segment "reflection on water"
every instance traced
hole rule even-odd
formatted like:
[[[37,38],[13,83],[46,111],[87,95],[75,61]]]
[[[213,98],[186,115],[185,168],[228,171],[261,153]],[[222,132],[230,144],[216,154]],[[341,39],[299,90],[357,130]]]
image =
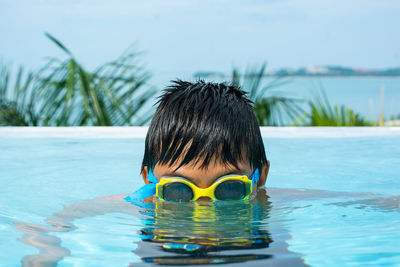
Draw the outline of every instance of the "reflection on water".
[[[86,236],[104,234],[100,229],[99,221],[86,217],[103,216],[100,222],[112,230],[106,237],[112,237],[117,241],[116,245],[121,248],[120,240],[127,236],[127,232],[138,232],[133,238],[128,249],[113,250],[111,244],[106,244],[110,251],[104,250],[98,251],[99,255],[120,255],[127,257],[126,251],[131,251],[141,259],[142,263],[132,262],[130,266],[149,265],[187,265],[212,264],[248,262],[253,266],[256,262],[262,265],[267,262],[277,264],[304,265],[299,255],[289,251],[286,240],[290,238],[287,230],[274,228],[275,234],[274,238],[270,235],[269,224],[272,205],[263,189],[254,200],[236,201],[197,202],[185,203],[154,201],[137,203],[133,205],[129,203],[102,198],[80,202],[66,207],[45,220],[52,226],[35,225],[31,223],[17,222],[13,225],[24,234],[20,241],[39,249],[39,253],[25,256],[21,259],[22,266],[54,266],[61,262],[70,260],[75,248],[66,247],[57,232],[71,232],[70,238],[76,238],[80,242],[87,242],[78,235],[74,236],[74,231],[81,231],[86,228]],[[112,217],[122,221],[111,223],[107,220],[107,214],[127,214],[127,218],[123,216]],[[96,266],[96,262],[87,262],[86,266]],[[85,225],[76,219],[84,219]],[[96,247],[101,247],[101,244],[92,244]],[[125,265],[129,265],[129,261],[125,261]]]
[[[257,201],[210,202],[205,204],[193,203],[156,202],[153,209],[148,209],[143,212],[146,225],[141,231],[142,242],[151,242],[158,243],[164,252],[171,252],[175,254],[184,254],[180,258],[176,255],[156,257],[141,257],[146,262],[185,264],[237,262],[268,258],[272,255],[264,254],[244,254],[236,253],[236,255],[216,255],[217,252],[229,250],[242,250],[267,248],[272,241],[265,223],[271,204],[266,197]],[[139,248],[136,253],[140,256],[141,252]],[[140,248],[149,247],[140,245]]]
[[[267,260],[274,257],[267,249],[273,241],[268,230],[268,219],[270,214],[271,204],[266,194],[261,194],[254,200],[224,202],[210,202],[201,204],[197,202],[185,203],[156,201],[155,203],[147,204],[147,208],[142,211],[142,221],[146,225],[140,232],[141,239],[138,248],[135,252],[144,262],[165,265],[177,264],[184,265],[234,263],[258,260]],[[301,264],[301,260],[292,263]],[[285,247],[281,247],[282,251],[286,251]]]

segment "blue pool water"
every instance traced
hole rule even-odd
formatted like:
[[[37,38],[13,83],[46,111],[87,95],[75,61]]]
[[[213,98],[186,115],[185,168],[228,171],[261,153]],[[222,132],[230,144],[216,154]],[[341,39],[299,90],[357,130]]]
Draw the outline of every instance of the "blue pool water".
[[[227,203],[215,203],[210,205],[157,203],[139,207],[120,201],[122,195],[128,194],[142,185],[139,173],[144,144],[143,138],[84,138],[3,136],[0,141],[0,266],[13,266],[43,264],[38,266],[74,266],[144,266],[169,263],[210,264],[223,262],[239,266],[264,266],[269,263],[320,266],[400,266],[400,135],[397,131],[384,136],[334,137],[265,137],[264,141],[271,168],[265,191],[261,191],[258,198],[251,202]]]

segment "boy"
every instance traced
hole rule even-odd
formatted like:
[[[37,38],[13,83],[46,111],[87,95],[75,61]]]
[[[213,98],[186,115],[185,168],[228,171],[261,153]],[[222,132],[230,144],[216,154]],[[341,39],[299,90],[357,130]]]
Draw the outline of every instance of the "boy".
[[[146,186],[126,198],[128,202],[150,197],[156,194],[160,199],[178,201],[204,199],[234,200],[245,199],[255,195],[258,188],[265,184],[269,168],[258,123],[252,110],[251,101],[246,97],[246,93],[235,86],[222,83],[207,83],[201,80],[194,83],[177,80],[165,90],[158,103],[159,105],[148,130],[145,143],[145,150],[141,173]]]

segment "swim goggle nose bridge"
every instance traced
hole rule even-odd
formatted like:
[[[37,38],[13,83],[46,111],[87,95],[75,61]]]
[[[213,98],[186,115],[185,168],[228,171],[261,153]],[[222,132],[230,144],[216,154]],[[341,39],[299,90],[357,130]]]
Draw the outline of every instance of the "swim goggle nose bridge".
[[[248,199],[252,192],[254,184],[258,181],[259,177],[258,169],[257,169],[250,178],[245,175],[226,175],[219,178],[210,186],[206,188],[200,188],[190,181],[181,177],[161,177],[160,181],[156,185],[156,195],[159,199],[169,201],[194,201],[202,197],[207,197],[213,200],[243,200]],[[153,179],[154,175],[150,169],[149,174]]]

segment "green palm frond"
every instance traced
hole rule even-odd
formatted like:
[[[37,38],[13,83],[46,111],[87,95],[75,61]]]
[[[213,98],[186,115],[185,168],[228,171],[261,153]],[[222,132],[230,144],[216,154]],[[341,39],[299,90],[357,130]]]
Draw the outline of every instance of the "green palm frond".
[[[11,74],[11,67],[3,63],[0,66],[0,126],[33,126],[38,125],[39,119],[35,108],[36,106],[36,100],[34,92],[35,85],[34,80],[34,74],[31,72],[26,73],[22,67],[19,67],[15,79]]]
[[[0,63],[0,125],[29,126],[80,126],[91,125],[95,126],[128,125],[142,125],[148,122],[153,112],[143,110],[143,109],[152,98],[156,92],[155,88],[147,85],[150,75],[143,67],[138,60],[138,54],[129,49],[114,61],[103,64],[92,72],[85,69],[75,58],[70,50],[61,42],[51,35],[46,33],[47,37],[66,53],[67,59],[49,58],[45,66],[35,73],[31,72],[25,73],[21,67],[15,78],[10,75],[10,67]],[[138,113],[146,115],[138,117]]]
[[[127,51],[117,59],[102,65],[93,72],[87,71],[74,57],[64,44],[49,34],[45,34],[68,55],[67,59],[61,60],[51,57],[45,67],[39,71],[40,83],[40,98],[43,102],[41,113],[45,118],[45,125],[63,126],[82,125],[104,126],[113,125],[140,125],[146,123],[148,119],[134,117],[152,97],[157,92],[154,88],[147,86],[147,82],[151,76],[138,62],[137,53]]]
[[[298,99],[288,97],[273,90],[289,82],[286,76],[278,76],[273,78],[272,80],[265,84],[263,81],[267,64],[265,63],[258,68],[253,67],[246,70],[242,78],[239,71],[235,68],[232,72],[232,79],[231,83],[242,88],[243,89],[248,91],[249,97],[254,103],[254,112],[258,121],[261,126],[282,126],[287,125],[300,116],[304,112],[300,105],[302,101]]]
[[[329,101],[325,91],[321,88],[321,94],[316,96],[313,100],[309,101],[310,111],[304,114],[296,120],[295,125],[316,126],[376,126],[376,124],[367,120],[361,115],[355,112],[347,106],[343,105],[337,106],[339,105],[332,106]]]

